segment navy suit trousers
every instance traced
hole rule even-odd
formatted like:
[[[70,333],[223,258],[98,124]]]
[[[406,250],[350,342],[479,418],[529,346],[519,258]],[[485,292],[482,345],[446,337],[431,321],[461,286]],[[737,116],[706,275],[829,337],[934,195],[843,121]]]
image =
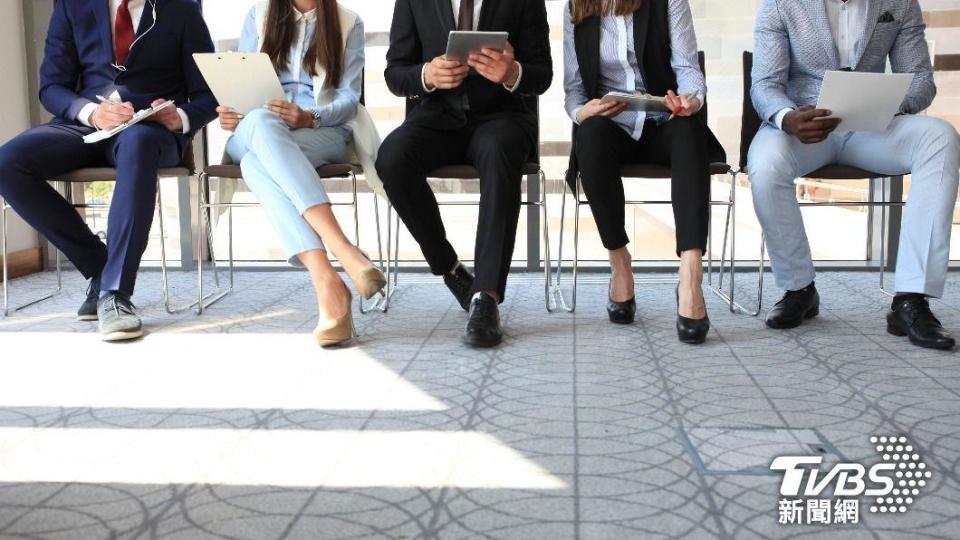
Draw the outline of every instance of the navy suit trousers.
[[[155,210],[158,169],[175,166],[181,162],[181,138],[158,124],[144,123],[133,126],[112,139],[91,145],[85,144],[81,138],[94,130],[83,126],[54,122],[28,130],[0,147],[0,194],[20,216],[62,252],[86,278],[101,276],[101,289],[132,296],[140,262],[148,241]],[[109,213],[106,246],[91,230],[76,211],[47,181],[70,171],[89,167],[116,167],[116,181]]]

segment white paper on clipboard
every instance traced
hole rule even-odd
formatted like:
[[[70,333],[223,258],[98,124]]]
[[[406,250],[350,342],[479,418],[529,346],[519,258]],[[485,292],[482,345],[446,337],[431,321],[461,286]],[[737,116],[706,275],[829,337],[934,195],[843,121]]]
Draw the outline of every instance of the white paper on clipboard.
[[[268,101],[275,99],[286,100],[285,95],[278,77],[268,55],[264,53],[230,53],[196,53],[193,57],[206,82],[220,105],[231,108],[237,112],[244,115],[264,106]]]
[[[138,112],[128,121],[110,130],[99,130],[83,137],[84,143],[88,144],[92,144],[107,140],[133,126],[149,118],[155,114],[169,107],[174,106],[174,102],[169,100],[157,106],[142,110]]]
[[[914,78],[914,74],[853,72],[847,71],[826,71],[817,108],[832,111],[832,117],[840,118],[841,122],[835,132],[848,132],[865,131],[880,132],[886,130],[894,117],[899,111]]]

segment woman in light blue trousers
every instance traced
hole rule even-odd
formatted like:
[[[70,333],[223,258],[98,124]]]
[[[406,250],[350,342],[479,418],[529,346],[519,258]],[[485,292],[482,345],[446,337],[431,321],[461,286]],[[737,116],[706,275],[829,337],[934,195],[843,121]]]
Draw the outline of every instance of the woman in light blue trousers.
[[[364,299],[370,298],[385,286],[384,276],[355,245],[348,240],[334,217],[329,199],[316,170],[320,165],[345,162],[351,134],[349,123],[356,117],[361,93],[364,62],[364,27],[359,17],[330,0],[270,0],[257,3],[248,14],[240,42],[240,52],[266,52],[276,68],[287,99],[272,101],[263,108],[242,117],[223,103],[218,111],[222,128],[234,133],[227,145],[227,155],[242,168],[245,182],[258,198],[278,232],[291,264],[306,266],[316,290],[320,319],[314,333],[320,346],[342,344],[353,337],[351,294],[326,255],[328,249],[336,256]]]

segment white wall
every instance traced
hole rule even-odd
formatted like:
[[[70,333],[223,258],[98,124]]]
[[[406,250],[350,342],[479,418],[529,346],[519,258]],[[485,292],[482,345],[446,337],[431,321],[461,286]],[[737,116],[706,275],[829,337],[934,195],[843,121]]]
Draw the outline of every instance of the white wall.
[[[0,0],[0,65],[3,75],[0,79],[0,143],[5,142],[30,126],[30,105],[32,96],[28,95],[27,71],[25,50],[22,5],[20,0]],[[38,246],[38,235],[14,214],[8,212],[9,251],[13,252]]]

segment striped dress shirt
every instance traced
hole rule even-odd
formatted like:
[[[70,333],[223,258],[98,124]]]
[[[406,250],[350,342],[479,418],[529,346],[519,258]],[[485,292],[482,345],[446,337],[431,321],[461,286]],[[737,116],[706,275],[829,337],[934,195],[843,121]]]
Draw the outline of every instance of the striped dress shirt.
[[[623,16],[602,16],[601,21],[600,59],[601,57],[599,88],[602,95],[612,91],[630,93],[645,93],[645,87],[635,50],[633,14]],[[687,0],[670,0],[668,9],[670,22],[671,64],[677,76],[678,94],[690,94],[698,97],[702,106],[706,92],[705,78],[699,67],[698,51],[692,16]],[[577,113],[588,101],[581,75],[574,42],[574,30],[568,1],[565,12],[564,35],[564,65],[565,109],[572,120],[576,123]],[[637,141],[641,138],[645,121],[649,119],[659,122],[665,121],[669,115],[660,113],[648,114],[642,112],[626,111],[614,118],[615,122]]]

